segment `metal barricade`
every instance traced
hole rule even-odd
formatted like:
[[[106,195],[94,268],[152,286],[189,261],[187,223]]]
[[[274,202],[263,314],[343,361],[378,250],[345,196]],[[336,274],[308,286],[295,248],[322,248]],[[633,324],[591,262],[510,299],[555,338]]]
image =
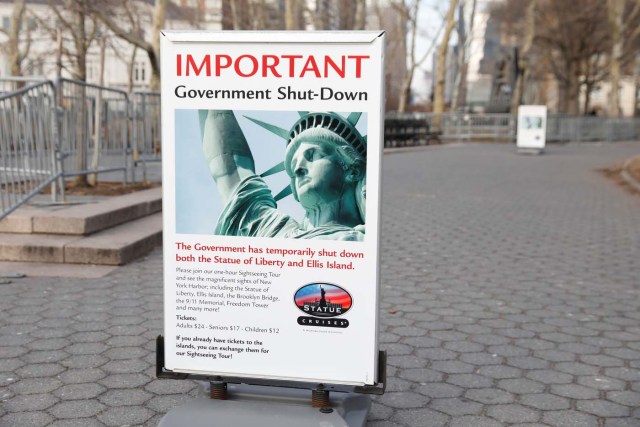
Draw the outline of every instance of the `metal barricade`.
[[[640,138],[640,119],[636,118],[622,118],[587,116],[569,116],[557,114],[550,114],[547,119],[547,124],[546,139],[550,142],[592,142],[599,141],[608,142],[630,140],[636,140]]]
[[[385,147],[420,145],[436,141],[445,142],[512,142],[516,140],[517,126],[517,116],[509,114],[486,114],[444,113],[437,115],[430,113],[399,113],[395,112],[385,115]],[[608,142],[640,139],[640,118],[617,118],[586,116],[570,116],[550,113],[547,118],[546,138],[548,142],[593,142],[597,141]]]
[[[64,177],[87,175],[92,179],[92,174],[112,172],[122,172],[124,182],[128,182],[128,172],[130,165],[130,143],[128,138],[129,100],[126,92],[67,79],[62,79],[57,83],[58,106],[61,112],[60,125],[61,148],[63,155],[63,173]]]
[[[29,86],[48,81],[45,77],[38,77],[32,76],[28,77],[16,76],[6,76],[0,78],[0,94],[5,94],[14,92]]]
[[[390,113],[385,116],[385,146],[396,146],[421,145],[438,141],[443,142],[484,142],[488,141],[509,142],[515,140],[516,128],[516,122],[515,117],[509,114],[486,114],[444,113],[438,115],[431,113]]]
[[[384,147],[388,148],[427,145],[429,141],[430,132],[428,123],[424,114],[416,113],[390,113],[385,117],[384,132]]]
[[[442,115],[442,132],[441,139],[448,142],[485,142],[489,141],[504,142],[510,142],[514,140],[515,136],[515,124],[513,116],[509,114],[476,114],[454,113],[446,113]]]
[[[135,92],[132,97],[132,136],[134,144],[133,149],[133,159],[132,178],[134,182],[136,181],[135,172],[136,168],[140,163],[143,168],[143,181],[147,181],[147,162],[160,162],[162,158],[161,142],[160,99],[160,94],[156,92]]]
[[[50,82],[32,83],[14,92],[0,95],[0,218],[4,217],[62,176],[60,168],[58,146],[58,128],[56,120],[55,86]],[[55,186],[51,186],[54,193]]]

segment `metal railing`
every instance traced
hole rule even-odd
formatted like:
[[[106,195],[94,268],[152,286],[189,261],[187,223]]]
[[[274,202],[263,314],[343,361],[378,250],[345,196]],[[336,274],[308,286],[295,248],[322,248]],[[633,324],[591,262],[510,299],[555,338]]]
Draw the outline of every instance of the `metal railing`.
[[[556,142],[578,142],[601,141],[607,142],[638,139],[640,136],[640,118],[619,118],[588,116],[569,116],[552,114],[547,117],[547,130],[546,135],[547,141]]]
[[[34,76],[26,77],[19,77],[9,76],[0,78],[0,93],[5,94],[17,91],[25,87],[41,83],[47,81],[47,79],[43,77],[32,77]]]
[[[62,176],[59,165],[58,146],[59,137],[56,116],[56,94],[54,85],[50,82],[42,82],[28,85],[18,90],[0,96],[0,218],[4,217]],[[52,193],[55,194],[55,185],[52,185]]]
[[[469,142],[482,142],[486,141],[509,142],[514,139],[516,127],[516,122],[515,117],[509,114],[488,114],[484,115],[478,114],[447,113],[442,115],[440,133],[440,139],[446,142],[454,141]],[[431,129],[435,129],[433,125],[436,115],[428,113],[427,118]]]
[[[130,158],[128,123],[129,117],[129,99],[126,92],[62,78],[57,85],[58,105],[60,113],[60,132],[61,142],[60,147],[63,159],[62,172],[64,177],[77,176],[86,176],[95,181],[95,173],[122,172],[123,180],[127,183]]]
[[[483,114],[445,113],[438,115],[431,113],[392,113],[385,115],[385,147],[394,147],[416,145],[425,145],[431,143],[448,142],[499,141],[508,142],[514,140],[516,128],[515,117],[509,114]]]
[[[0,78],[0,182],[2,194],[0,219],[5,216],[49,184],[60,178],[59,188],[52,185],[52,201],[59,201],[58,195],[64,196],[64,179],[71,177],[85,177],[90,184],[97,182],[97,174],[116,173],[126,183],[130,176],[135,181],[135,170],[138,165],[143,165],[143,179],[146,180],[147,162],[161,161],[160,93],[136,93],[130,98],[127,92],[67,79],[60,79],[55,82],[26,78]]]
[[[0,84],[0,219],[55,180],[75,176],[87,176],[90,183],[99,173],[116,172],[127,183],[129,175],[136,182],[136,167],[142,164],[144,181],[147,174],[147,162],[161,162],[160,93],[138,92],[129,96],[127,92],[66,79],[39,82],[31,78],[1,78]],[[516,141],[516,117],[509,114],[427,113],[388,113],[385,119],[385,147],[401,147],[443,142]],[[547,122],[547,142],[584,141],[640,140],[640,118],[577,117],[549,114]],[[63,186],[52,185],[52,198],[64,192]]]
[[[132,96],[132,126],[133,156],[132,181],[136,180],[135,174],[136,166],[141,164],[143,169],[143,181],[146,181],[147,171],[147,162],[157,162],[161,161],[161,149],[160,94],[156,92],[135,92]]]
[[[385,118],[385,147],[391,147],[423,145],[436,142],[482,142],[486,141],[511,142],[516,141],[517,125],[517,117],[510,114],[480,114],[444,113],[438,116],[431,113],[388,113]],[[546,142],[576,142],[599,141],[609,142],[640,139],[640,118],[617,118],[550,114],[547,119]]]

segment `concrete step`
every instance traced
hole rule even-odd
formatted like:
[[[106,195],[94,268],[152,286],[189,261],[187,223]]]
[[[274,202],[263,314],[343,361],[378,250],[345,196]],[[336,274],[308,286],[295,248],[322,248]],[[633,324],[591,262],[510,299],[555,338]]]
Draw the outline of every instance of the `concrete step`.
[[[7,217],[0,221],[0,232],[5,233],[49,234],[66,235],[87,235],[161,211],[162,207],[162,187],[158,187],[125,195],[110,197],[90,203],[69,206],[43,207],[25,206],[18,209]]]
[[[0,233],[0,261],[16,261],[85,264],[110,265],[122,265],[150,251],[156,246],[162,244],[162,213],[156,213],[96,233],[89,236]]]

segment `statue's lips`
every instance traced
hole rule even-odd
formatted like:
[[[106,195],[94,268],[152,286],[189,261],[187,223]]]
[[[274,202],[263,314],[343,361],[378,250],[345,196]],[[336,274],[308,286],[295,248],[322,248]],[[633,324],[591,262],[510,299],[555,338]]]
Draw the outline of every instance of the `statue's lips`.
[[[311,180],[311,178],[307,177],[303,177],[298,180],[297,183],[298,188],[300,188],[304,186],[310,182]]]

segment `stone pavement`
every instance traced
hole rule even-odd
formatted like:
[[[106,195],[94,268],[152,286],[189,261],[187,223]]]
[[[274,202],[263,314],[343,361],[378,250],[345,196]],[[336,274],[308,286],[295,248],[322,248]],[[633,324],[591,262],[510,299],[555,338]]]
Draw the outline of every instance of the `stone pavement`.
[[[629,195],[594,170],[639,153],[640,143],[554,145],[543,156],[517,156],[514,146],[486,144],[452,145],[388,154],[384,160],[381,313],[381,347],[389,353],[387,394],[375,397],[369,427],[430,426],[640,426],[640,197]],[[199,393],[193,381],[154,380],[155,338],[162,329],[161,250],[156,250],[149,256],[102,277],[89,279],[26,277],[0,287],[0,426],[155,426],[163,413]]]

